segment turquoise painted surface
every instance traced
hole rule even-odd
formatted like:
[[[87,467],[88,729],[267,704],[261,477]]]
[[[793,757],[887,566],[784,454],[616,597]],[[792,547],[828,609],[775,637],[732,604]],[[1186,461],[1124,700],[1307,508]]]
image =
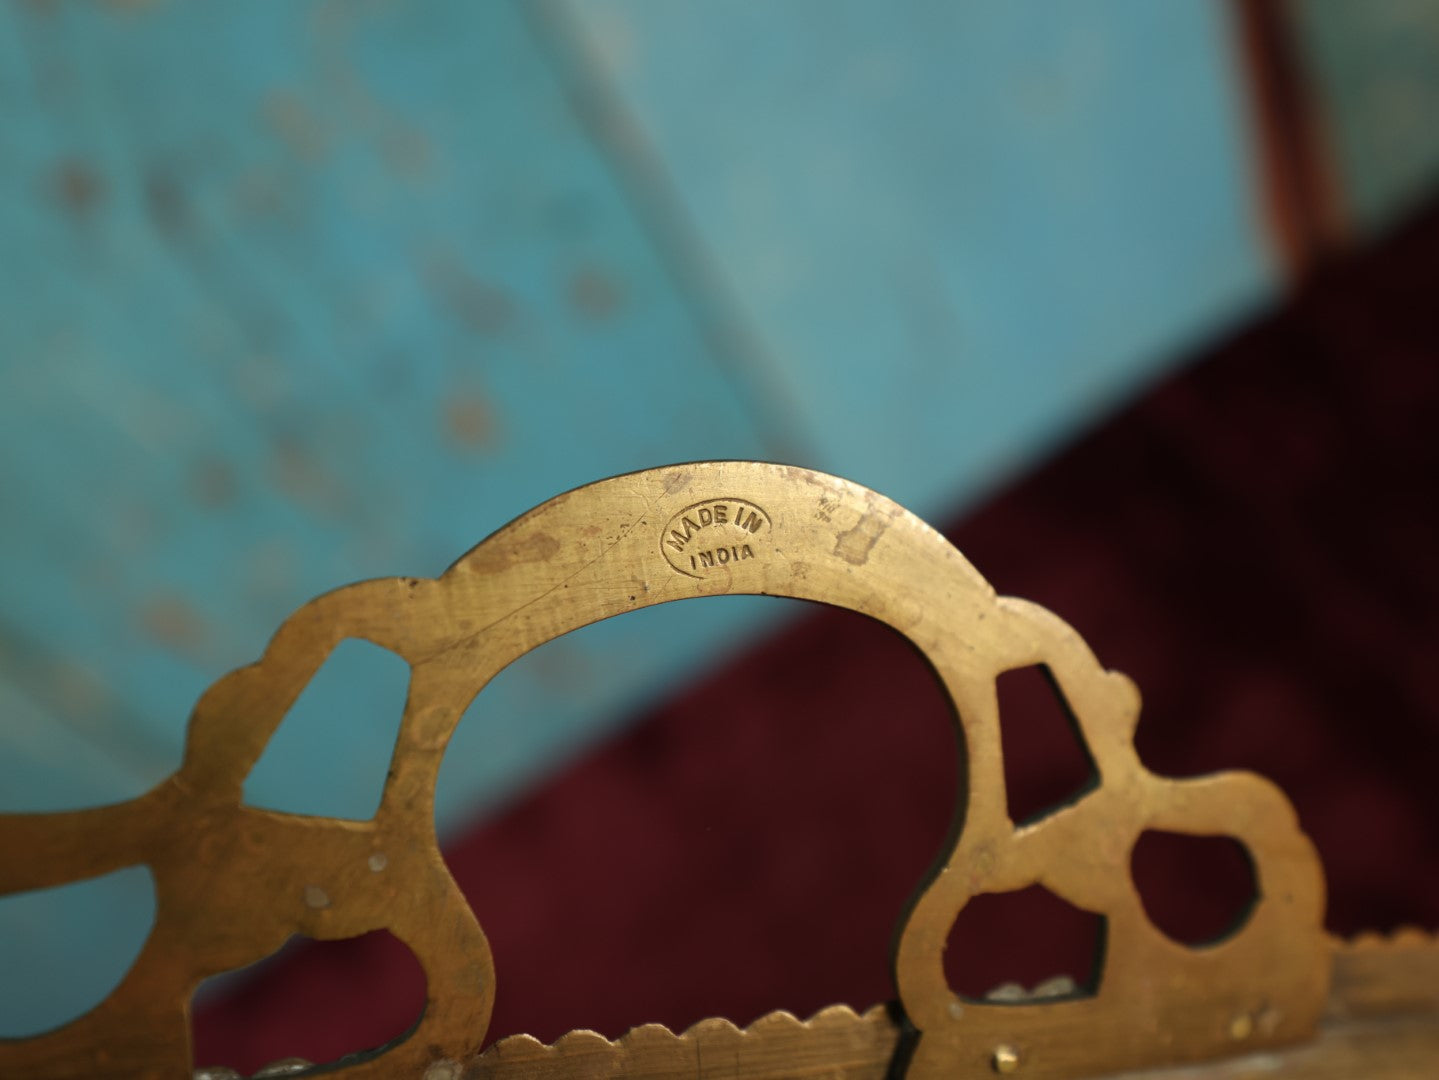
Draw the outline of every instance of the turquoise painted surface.
[[[603,0],[562,6],[580,28],[572,39],[605,84],[614,86],[672,184],[679,210],[750,333],[770,390],[790,411],[802,440],[831,468],[930,513],[945,512],[1033,459],[1167,364],[1196,336],[1210,333],[1273,292],[1277,284],[1254,204],[1244,101],[1226,9],[1207,0],[875,5],[858,0],[801,0],[769,5],[679,5],[649,0]]]
[[[31,992],[42,995],[50,1012],[60,1016],[81,1015],[100,1003],[120,982],[139,953],[153,924],[154,886],[150,873],[143,867],[128,867],[101,877],[55,889],[38,890],[8,899],[5,911],[7,980],[19,972],[38,980],[31,983]],[[0,1039],[27,1035],[35,1031],[36,1009],[27,1009],[7,996],[0,1012]],[[75,959],[83,965],[74,978],[52,966],[57,958]]]
[[[0,757],[0,810],[48,809],[107,802],[143,791],[177,764],[187,712],[200,691],[223,671],[256,657],[279,622],[309,596],[355,579],[389,574],[434,574],[504,521],[560,491],[600,476],[681,458],[773,455],[604,161],[576,122],[527,26],[509,4],[410,7],[243,5],[218,18],[202,5],[167,5],[131,14],[90,6],[0,8],[0,297],[0,493],[5,513],[0,584],[5,751]],[[708,652],[724,617],[706,627],[672,624],[658,648],[636,648],[634,623],[586,640],[583,692],[556,678],[512,679],[492,703],[511,724],[467,724],[447,764],[440,818],[450,825],[477,803],[498,798],[611,722],[638,694]],[[306,801],[353,813],[388,757],[397,717],[353,703],[329,725],[345,746],[335,754],[317,727],[295,759],[257,777],[256,802]],[[37,968],[19,953],[13,903],[0,903],[0,1016],[37,1030],[67,1017],[75,987],[124,951],[120,939],[52,935],[51,965]],[[101,923],[140,919],[144,896],[123,889],[85,909]]]
[[[1397,222],[1434,189],[1439,174],[1439,6],[1420,0],[1369,0],[1361,5],[1337,0],[1301,0],[1291,6],[1310,76],[1317,91],[1344,204],[1362,235]]]
[[[13,686],[152,782],[174,765],[189,704],[216,674],[256,657],[278,622],[309,595],[352,579],[399,573],[436,573],[485,534],[547,496],[595,477],[677,457],[763,455],[769,451],[605,166],[574,121],[524,24],[507,4],[374,12],[341,6],[313,13],[260,4],[220,20],[184,4],[133,17],[82,7],[6,12],[16,69],[30,73],[0,130],[6,162],[4,296],[0,482],[13,513],[2,539],[11,573],[0,584]]]
[[[440,0],[420,5],[154,5],[128,11],[65,3],[0,8],[0,549],[0,810],[49,810],[128,798],[174,768],[189,705],[213,677],[256,656],[280,620],[311,595],[364,576],[436,573],[490,530],[556,492],[611,473],[694,457],[783,457],[850,475],[933,514],[955,511],[1174,360],[1183,346],[1267,297],[1275,282],[1254,222],[1242,121],[1220,9],[1204,4],[948,5],[477,4]],[[448,829],[578,752],[636,705],[737,645],[755,642],[776,610],[736,600],[658,609],[581,632],[501,675],[462,724],[441,776],[440,821]],[[145,925],[147,892],[107,878],[57,904],[0,900],[0,1010],[11,1032],[46,1028],[101,993],[130,947],[113,927]],[[395,732],[391,676],[365,692],[331,680],[282,733],[246,791],[259,804],[364,815]],[[50,918],[48,963],[14,944],[34,917]],[[63,932],[77,918],[94,940]]]

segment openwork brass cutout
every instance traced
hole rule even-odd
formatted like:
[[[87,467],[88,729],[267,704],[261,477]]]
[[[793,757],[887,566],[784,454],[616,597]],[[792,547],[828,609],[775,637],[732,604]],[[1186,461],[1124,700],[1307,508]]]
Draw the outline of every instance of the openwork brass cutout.
[[[1261,777],[1237,772],[1177,781],[1147,772],[1133,749],[1140,695],[1126,676],[1103,669],[1078,634],[1045,609],[997,594],[957,550],[916,517],[877,494],[832,476],[770,464],[725,461],[664,468],[605,480],[554,498],[490,536],[435,580],[400,578],[358,583],[314,599],[285,621],[260,660],[215,682],[193,710],[182,768],[151,792],[127,804],[72,813],[0,816],[0,894],[53,886],[143,862],[157,883],[157,924],[123,983],[91,1013],[40,1037],[0,1042],[0,1077],[188,1077],[190,995],[204,978],[266,957],[294,933],[329,940],[387,928],[419,956],[429,982],[425,1012],[410,1036],[333,1071],[348,1078],[663,1075],[978,1077],[1010,1072],[1029,1077],[1069,1077],[1221,1056],[1310,1038],[1328,999],[1335,950],[1321,929],[1325,887],[1319,860],[1283,793]],[[458,718],[494,675],[521,655],[575,628],[640,607],[683,598],[735,592],[821,601],[874,617],[902,633],[926,655],[952,699],[968,765],[951,851],[916,891],[892,953],[897,1005],[860,1014],[837,1006],[804,1023],[781,1012],[743,1029],[709,1020],[681,1035],[645,1026],[614,1042],[580,1031],[547,1048],[521,1035],[480,1053],[498,983],[485,936],[442,862],[433,831],[432,797],[441,759]],[[282,718],[330,653],[345,638],[361,638],[398,654],[411,666],[408,700],[381,805],[373,820],[354,821],[276,813],[243,804],[242,785]],[[1091,993],[976,1001],[951,992],[941,955],[955,918],[972,896],[1019,891],[1034,884],[1105,921],[1108,944]],[[1130,876],[1131,850],[1144,830],[1234,838],[1249,853],[1259,896],[1242,927],[1221,942],[1197,949],[1174,943],[1149,922]],[[1043,664],[1072,711],[1099,781],[1074,801],[1018,828],[1008,815],[995,684],[1002,672]]]

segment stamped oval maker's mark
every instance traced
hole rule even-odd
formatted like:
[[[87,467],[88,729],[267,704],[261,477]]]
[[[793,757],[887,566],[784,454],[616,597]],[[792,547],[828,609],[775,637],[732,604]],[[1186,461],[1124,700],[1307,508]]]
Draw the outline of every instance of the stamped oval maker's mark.
[[[660,538],[661,553],[675,570],[688,576],[702,578],[730,565],[759,557],[770,543],[771,521],[764,509],[747,500],[735,498],[718,498],[693,504],[675,514],[666,524]]]

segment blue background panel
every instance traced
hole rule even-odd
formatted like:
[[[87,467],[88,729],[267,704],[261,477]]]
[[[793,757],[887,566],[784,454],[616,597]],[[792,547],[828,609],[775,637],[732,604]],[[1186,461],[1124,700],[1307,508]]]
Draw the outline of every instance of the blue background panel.
[[[209,681],[257,656],[280,621],[312,595],[366,576],[433,575],[506,520],[566,488],[618,472],[699,457],[781,458],[852,476],[931,515],[952,514],[1173,363],[1184,348],[1275,293],[1275,273],[1256,222],[1255,178],[1225,7],[1204,2],[762,4],[432,2],[412,4],[16,5],[0,8],[0,770],[0,812],[101,804],[143,792],[178,763],[187,711]],[[657,609],[570,635],[502,674],[462,723],[442,772],[438,817],[447,833],[580,751],[632,710],[772,626],[783,606],[735,599]],[[131,954],[122,928],[148,924],[147,892],[106,878],[62,904],[0,898],[0,1011],[12,1032],[46,1029],[97,997]],[[317,685],[246,788],[260,804],[365,813],[399,720],[385,696]],[[37,917],[48,919],[45,958],[17,945]]]
[[[857,0],[800,0],[768,5],[671,4],[656,0],[563,3],[575,55],[614,88],[675,197],[678,214],[748,332],[768,390],[794,419],[798,441],[827,467],[929,513],[948,513],[1122,399],[1192,344],[1274,293],[1278,281],[1258,214],[1242,75],[1227,7],[1202,0],[878,5]]]
[[[0,544],[13,571],[0,581],[11,686],[119,760],[141,757],[123,791],[134,795],[174,767],[189,706],[217,674],[256,657],[280,620],[311,595],[354,579],[391,574],[434,574],[504,521],[556,492],[596,477],[681,457],[766,455],[770,452],[606,168],[575,122],[525,25],[507,4],[409,9],[246,7],[221,18],[185,4],[133,17],[96,8],[4,12],[31,79],[6,96],[4,174],[17,189],[0,202],[6,317],[0,327],[0,483],[9,517]],[[5,809],[22,809],[9,783],[0,786]]]

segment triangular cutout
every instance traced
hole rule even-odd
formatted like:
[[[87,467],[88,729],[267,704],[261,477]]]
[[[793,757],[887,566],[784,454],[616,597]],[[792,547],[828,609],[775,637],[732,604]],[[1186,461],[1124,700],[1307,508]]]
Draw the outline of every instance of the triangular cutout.
[[[399,655],[361,639],[345,639],[332,651],[287,713],[243,787],[246,804],[262,808],[297,814],[368,820],[379,806],[407,696],[410,668]]]
[[[1002,672],[996,680],[1007,799],[1010,817],[1016,824],[1029,823],[1081,797],[1098,783],[1098,774],[1079,727],[1057,682],[1046,665],[1034,665]]]

